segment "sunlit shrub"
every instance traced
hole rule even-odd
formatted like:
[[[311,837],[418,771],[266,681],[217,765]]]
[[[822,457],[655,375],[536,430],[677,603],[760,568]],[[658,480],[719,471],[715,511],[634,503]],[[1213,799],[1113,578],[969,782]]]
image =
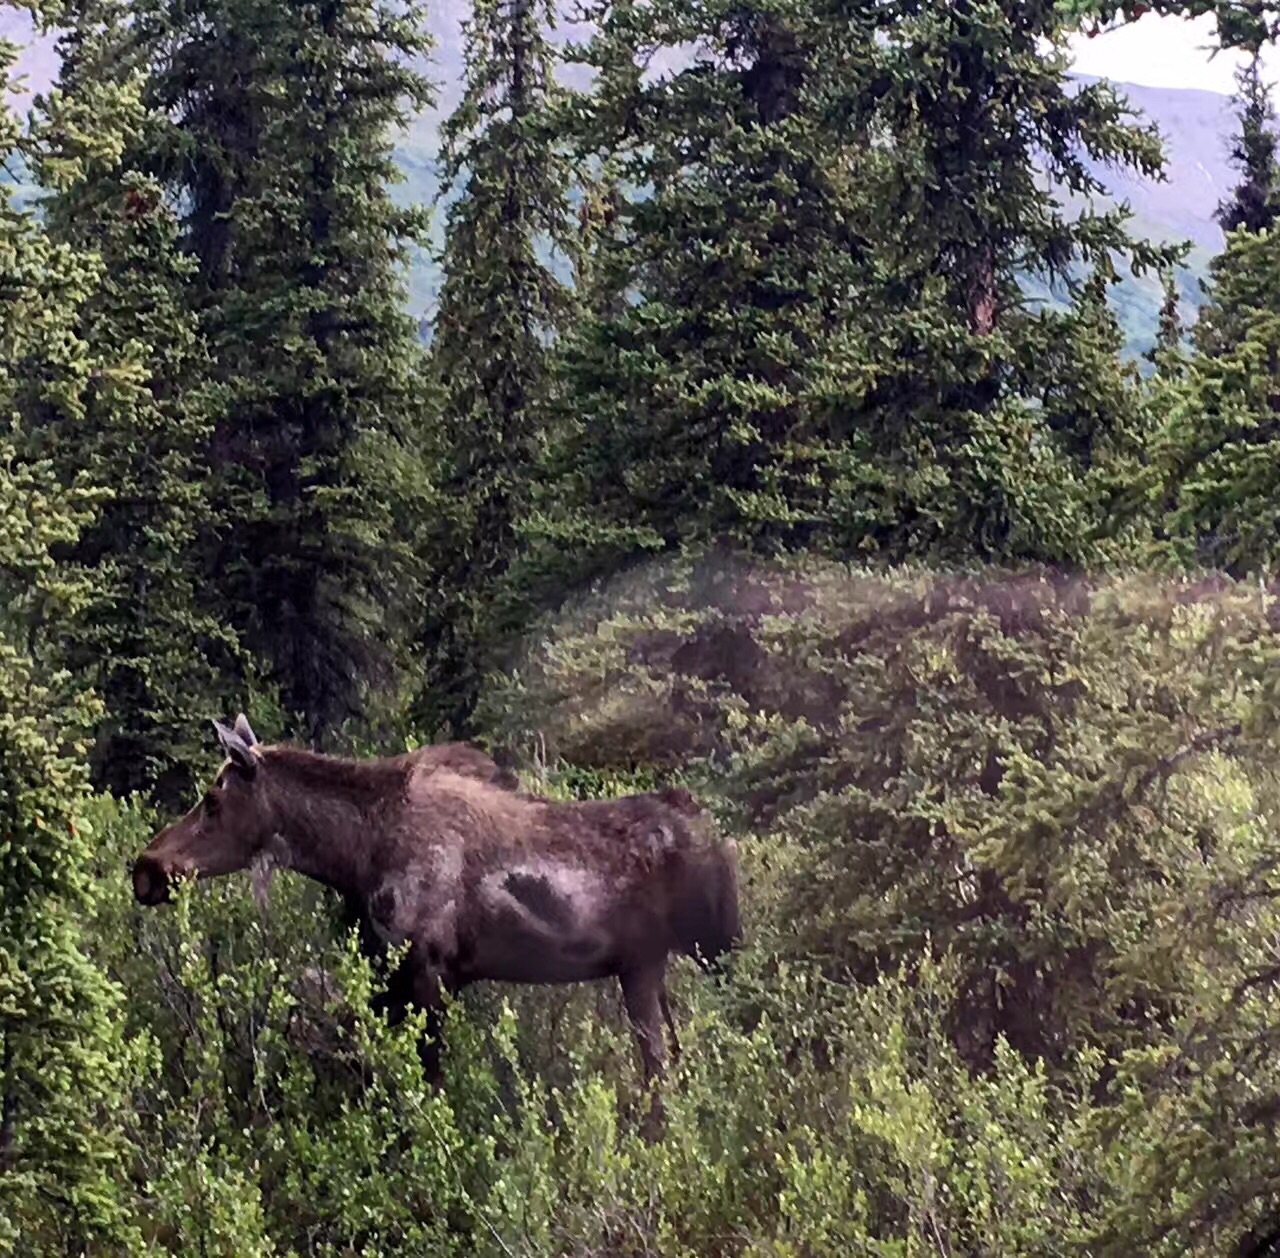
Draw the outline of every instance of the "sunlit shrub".
[[[1103,1104],[1128,1094],[1142,1124],[1106,1128],[1118,1151],[1145,1128],[1144,1154],[1120,1177],[1127,1205],[1110,1196],[1106,1234],[1117,1244],[1219,1247],[1265,1210],[1278,1178],[1261,1150],[1273,1136],[1280,1082],[1274,1070],[1277,914],[1277,607],[1269,590],[1219,579],[1063,578],[1048,573],[872,571],[806,562],[751,570],[713,556],[627,577],[539,635],[511,678],[490,689],[485,714],[513,745],[536,745],[603,775],[645,766],[684,777],[743,840],[749,931],[776,957],[819,969],[832,982],[869,984],[929,954],[955,962],[954,996],[934,1013],[977,1088],[1006,1058],[1046,1072],[1047,1086]],[[1073,1102],[1053,1122],[1085,1112]]]

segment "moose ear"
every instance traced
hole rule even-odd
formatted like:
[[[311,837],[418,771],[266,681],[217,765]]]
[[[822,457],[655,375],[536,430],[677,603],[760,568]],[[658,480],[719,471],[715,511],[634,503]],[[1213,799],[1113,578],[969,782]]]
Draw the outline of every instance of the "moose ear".
[[[241,769],[251,776],[255,773],[258,766],[257,759],[250,746],[239,733],[215,719],[213,724],[220,743],[232,761]]]
[[[244,713],[239,713],[236,718],[233,729],[249,747],[256,745],[259,741],[253,731]]]

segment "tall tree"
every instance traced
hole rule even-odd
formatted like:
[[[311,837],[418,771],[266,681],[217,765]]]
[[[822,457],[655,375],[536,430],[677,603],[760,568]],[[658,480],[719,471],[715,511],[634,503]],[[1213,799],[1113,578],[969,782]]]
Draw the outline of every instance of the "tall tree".
[[[91,893],[87,837],[76,829],[75,812],[85,786],[82,755],[95,704],[82,682],[56,667],[59,635],[92,590],[83,573],[60,556],[92,517],[98,493],[85,483],[66,491],[47,462],[31,458],[29,428],[52,409],[82,421],[86,380],[118,364],[94,356],[79,334],[80,306],[91,297],[102,273],[94,258],[51,240],[29,216],[14,209],[7,185],[0,185],[0,406],[6,419],[0,437],[0,901],[0,1233],[0,1251],[28,1253],[76,1253],[134,1249],[141,1239],[129,1231],[121,1135],[129,1060],[119,1015],[120,994],[85,956],[82,929]],[[7,105],[0,116],[0,154],[10,160],[17,144],[16,121]],[[0,42],[0,75],[6,84],[15,49]]]
[[[873,299],[882,365],[867,390],[848,401],[862,412],[853,439],[862,463],[845,508],[850,546],[869,544],[890,557],[926,554],[952,558],[1038,559],[1071,564],[1095,557],[1091,541],[1100,523],[1089,504],[1097,452],[1127,439],[1137,398],[1110,366],[1105,384],[1082,364],[1098,362],[1095,320],[1073,311],[1032,311],[1026,296],[1029,281],[1049,289],[1111,274],[1114,257],[1128,257],[1139,268],[1171,263],[1172,255],[1131,238],[1123,210],[1098,210],[1094,201],[1106,188],[1094,170],[1108,164],[1156,174],[1162,161],[1155,133],[1135,125],[1124,103],[1104,84],[1079,87],[1068,80],[1065,47],[1069,32],[1051,3],[961,2],[877,6],[881,94],[874,110],[895,154],[876,193],[884,226],[878,238],[882,272],[894,278]]]
[[[59,13],[65,32],[57,43],[61,70],[55,90],[37,104],[35,167],[49,193],[43,207],[52,238],[98,254],[103,264],[102,280],[78,310],[78,331],[90,353],[119,360],[87,381],[82,416],[51,412],[39,432],[42,449],[55,459],[65,481],[81,473],[114,491],[79,537],[75,557],[95,574],[93,596],[78,619],[61,633],[63,659],[75,673],[92,680],[105,705],[94,754],[95,781],[118,793],[154,788],[167,804],[188,796],[195,764],[204,758],[203,747],[191,740],[209,711],[220,711],[237,674],[236,643],[199,576],[198,550],[211,514],[201,463],[211,431],[208,382],[211,365],[199,337],[189,297],[195,264],[178,247],[178,221],[155,178],[144,172],[159,122],[142,103],[142,78],[131,64],[125,19],[129,8],[118,0],[82,0]]]
[[[1183,346],[1184,331],[1181,310],[1180,294],[1174,272],[1169,268],[1162,277],[1163,297],[1159,319],[1156,342],[1144,357],[1156,367],[1158,376],[1176,373]]]
[[[183,239],[198,260],[197,301],[214,368],[216,420],[210,456],[216,479],[220,533],[208,567],[224,614],[270,664],[286,706],[312,740],[329,740],[346,720],[367,713],[371,688],[391,680],[417,587],[409,523],[421,510],[420,421],[425,384],[416,326],[407,313],[401,264],[426,223],[421,211],[397,207],[389,189],[399,176],[392,156],[396,132],[432,97],[417,64],[429,47],[420,5],[382,0],[325,0],[298,8],[256,0],[213,0],[194,9],[154,1],[135,12],[135,28],[149,66],[149,103],[172,121],[160,174],[183,206]]]
[[[626,292],[618,283],[625,283],[625,271],[620,277],[618,267],[610,267],[609,260],[619,246],[619,229],[624,200],[615,161],[609,154],[591,168],[580,169],[578,173],[580,196],[578,207],[578,226],[574,257],[574,293],[585,317],[607,321],[619,318],[625,310]]]
[[[1227,234],[1226,248],[1211,262],[1207,300],[1192,332],[1193,351],[1183,372],[1167,386],[1160,410],[1166,417],[1156,447],[1157,489],[1167,543],[1180,560],[1223,567],[1234,573],[1275,572],[1280,564],[1280,550],[1275,539],[1280,517],[1280,284],[1276,281],[1280,255],[1280,183],[1270,90],[1262,79],[1259,48],[1238,73],[1239,129],[1232,156],[1241,173],[1241,182],[1219,211],[1219,220]]]
[[[565,351],[565,380],[571,409],[558,455],[560,476],[540,515],[546,539],[566,555],[566,574],[576,581],[653,550],[719,539],[766,550],[806,542],[821,525],[825,491],[842,457],[827,423],[827,395],[857,359],[848,338],[856,294],[868,277],[858,164],[863,140],[858,124],[829,126],[825,116],[837,82],[860,73],[869,55],[869,31],[861,18],[837,23],[806,4],[704,4],[639,6],[620,0],[597,11],[599,33],[581,55],[598,73],[583,140],[586,151],[611,165],[609,227],[600,237],[592,281],[601,295]],[[662,59],[692,46],[692,64],[647,78],[639,68],[647,55]]]
[[[550,350],[574,306],[558,270],[574,253],[568,202],[570,172],[551,125],[556,96],[555,54],[547,35],[554,22],[554,6],[544,0],[478,0],[464,28],[467,72],[461,101],[442,129],[443,192],[462,186],[449,210],[432,358],[443,398],[444,471],[428,544],[433,583],[424,635],[428,669],[420,708],[429,724],[447,721],[456,733],[466,733],[486,665],[520,622],[518,594],[504,578],[520,545],[519,527],[528,510],[531,470],[542,461],[552,380]]]
[[[1075,561],[1092,556],[1092,460],[1099,443],[1128,440],[1133,389],[1107,386],[1082,412],[1055,403],[1090,388],[1068,338],[1092,336],[1088,319],[1028,312],[1024,284],[1109,269],[1115,252],[1151,266],[1170,258],[1130,238],[1122,211],[1093,211],[1088,200],[1104,190],[1090,163],[1116,163],[1154,174],[1161,160],[1156,136],[1132,124],[1123,102],[1102,84],[1073,90],[1063,49],[1069,30],[1048,3],[673,5],[633,6],[623,0],[606,8],[589,54],[602,79],[590,115],[600,150],[622,153],[628,197],[614,262],[637,300],[604,318],[590,319],[571,347],[567,380],[584,420],[565,452],[560,496],[578,503],[573,519],[559,524],[580,571],[584,551],[598,556],[597,567],[688,541],[724,537],[760,550],[818,545],[841,553]],[[645,77],[641,59],[693,47],[689,68]],[[1070,428],[1086,412],[1092,434]],[[1062,193],[1086,208],[1067,213]]]
[[[1224,232],[1243,230],[1257,232],[1273,226],[1280,215],[1280,168],[1277,164],[1277,139],[1270,87],[1262,78],[1261,50],[1256,48],[1249,59],[1236,73],[1239,130],[1232,147],[1231,160],[1240,172],[1240,181],[1229,198],[1219,207],[1216,217]]]
[[[1280,570],[1280,347],[1280,232],[1273,230],[1234,232],[1216,263],[1210,297],[1193,329],[1193,349],[1186,371],[1163,405],[1167,416],[1156,447],[1167,537],[1177,556],[1185,561],[1221,567],[1235,574]]]

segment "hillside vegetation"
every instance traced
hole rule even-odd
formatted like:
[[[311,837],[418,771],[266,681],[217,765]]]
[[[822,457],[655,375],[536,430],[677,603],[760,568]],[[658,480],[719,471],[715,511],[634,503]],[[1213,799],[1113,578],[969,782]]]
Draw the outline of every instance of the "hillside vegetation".
[[[1280,5],[959,0],[872,4],[599,0],[566,39],[552,4],[477,0],[448,58],[456,81],[435,83],[427,16],[414,1],[86,0],[34,9],[59,31],[51,80],[4,118],[0,263],[0,1254],[769,1258],[1057,1255],[1264,1258],[1280,1246],[1280,197],[1274,113],[1254,55],[1224,121],[1183,95],[1145,94],[1191,141],[1169,150],[1111,87],[1067,74],[1070,37],[1147,11],[1217,14],[1221,42],[1256,52],[1280,37]],[[226,764],[210,721],[240,714],[260,736],[349,759],[466,739],[491,753],[522,792],[560,802],[683,787],[738,849],[743,942],[716,970],[673,964],[670,995],[681,1051],[659,1083],[666,1117],[655,1127],[617,983],[477,984],[447,1001],[440,1086],[423,1067],[424,1010],[384,1017],[399,961],[444,957],[419,931],[370,960],[352,923],[373,904],[301,876],[281,812],[249,828],[223,798],[257,771],[247,743]],[[159,830],[189,809],[242,844],[219,865],[189,836],[165,904],[135,860]],[[1188,233],[1205,282],[1193,328],[1176,237]],[[1186,180],[1210,134],[1230,137],[1198,201]],[[361,802],[345,853],[372,861],[377,804]],[[366,780],[328,761],[315,791]],[[1155,311],[1138,361],[1136,293]],[[435,230],[416,194],[444,190]]]

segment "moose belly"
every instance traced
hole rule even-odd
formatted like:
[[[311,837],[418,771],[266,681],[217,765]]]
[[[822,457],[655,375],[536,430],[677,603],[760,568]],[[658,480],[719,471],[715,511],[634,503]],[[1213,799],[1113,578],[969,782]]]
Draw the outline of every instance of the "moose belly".
[[[475,930],[469,933],[472,947],[467,968],[470,978],[533,983],[570,982],[602,977],[612,972],[616,949],[608,921],[606,888],[597,874],[571,866],[548,862],[523,865],[484,875],[477,889]]]

